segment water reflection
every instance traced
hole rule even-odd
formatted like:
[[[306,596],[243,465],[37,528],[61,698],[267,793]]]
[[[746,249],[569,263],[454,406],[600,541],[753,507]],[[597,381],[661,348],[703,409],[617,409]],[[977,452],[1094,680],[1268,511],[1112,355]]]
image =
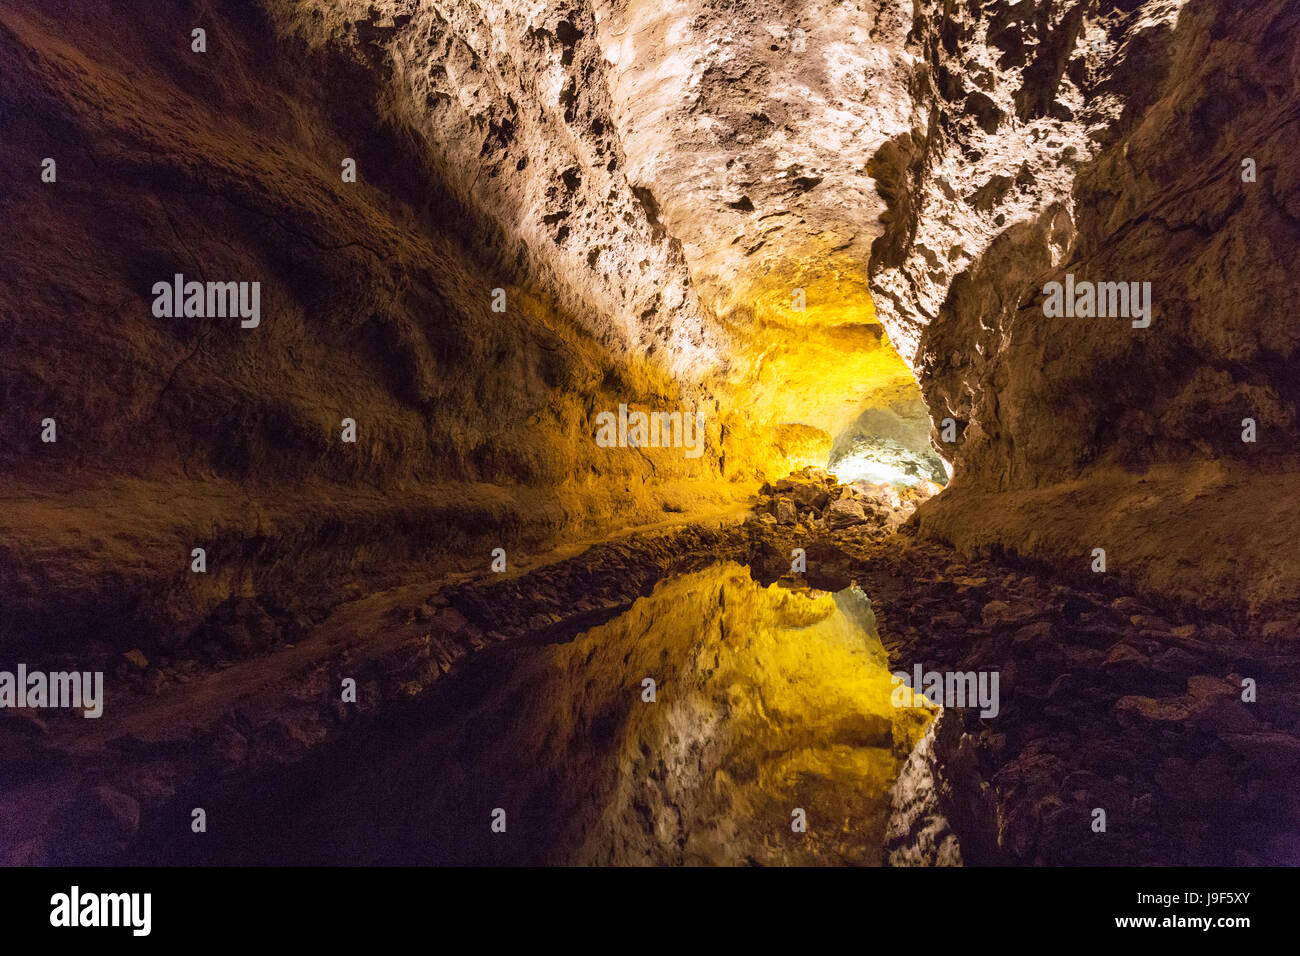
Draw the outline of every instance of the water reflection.
[[[384,794],[367,832],[353,832],[353,858],[447,863],[878,864],[881,855],[889,788],[931,716],[924,708],[893,708],[889,672],[868,599],[860,591],[822,592],[760,586],[741,565],[726,564],[666,581],[620,617],[562,644],[497,648],[447,682],[438,728],[404,747],[400,760],[373,775],[339,807],[338,818],[355,827],[358,800]],[[792,832],[793,809],[806,812],[808,833]],[[505,810],[506,833],[493,833],[490,824],[495,809]]]

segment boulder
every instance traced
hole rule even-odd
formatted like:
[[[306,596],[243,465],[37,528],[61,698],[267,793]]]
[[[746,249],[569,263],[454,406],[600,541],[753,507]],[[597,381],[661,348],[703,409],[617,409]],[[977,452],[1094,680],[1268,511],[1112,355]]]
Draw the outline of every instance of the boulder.
[[[825,518],[828,528],[836,530],[862,524],[868,521],[867,514],[860,501],[850,498],[844,498],[830,503],[825,512]]]
[[[795,503],[802,508],[809,508],[819,511],[823,509],[829,501],[829,497],[825,490],[817,485],[811,484],[797,484],[792,493]]]
[[[778,525],[794,525],[797,521],[798,517],[797,510],[793,501],[787,497],[777,498],[775,515],[777,520]]]

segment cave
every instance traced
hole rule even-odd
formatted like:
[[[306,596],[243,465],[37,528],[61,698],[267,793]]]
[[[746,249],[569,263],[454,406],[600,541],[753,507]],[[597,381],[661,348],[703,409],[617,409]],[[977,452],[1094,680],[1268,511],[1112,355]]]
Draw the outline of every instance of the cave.
[[[1300,864],[1300,355],[1300,7],[1288,0],[494,0],[0,1],[0,139],[4,151],[0,393],[0,862],[7,866],[1283,866]]]

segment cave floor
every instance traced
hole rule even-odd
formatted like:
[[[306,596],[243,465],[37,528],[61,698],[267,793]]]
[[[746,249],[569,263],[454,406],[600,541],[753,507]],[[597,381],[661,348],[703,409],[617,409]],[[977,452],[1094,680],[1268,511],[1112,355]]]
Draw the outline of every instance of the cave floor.
[[[950,833],[967,864],[1292,864],[1300,862],[1300,801],[1293,783],[1300,760],[1300,657],[1242,640],[1198,611],[1146,602],[1106,575],[1096,586],[1007,562],[968,558],[938,543],[862,529],[804,535],[752,522],[670,526],[609,541],[510,575],[405,585],[342,604],[293,646],[211,668],[174,669],[166,683],[109,677],[111,708],[87,734],[78,717],[40,718],[12,710],[0,728],[1,860],[6,863],[361,862],[545,862],[808,863],[952,862]],[[887,792],[920,731],[924,713],[876,708],[890,670],[998,671],[1000,713],[948,707],[931,727],[921,772],[938,798],[899,823],[911,795]],[[736,627],[732,617],[745,602],[771,602],[801,627],[799,601],[838,621],[848,594],[862,594],[871,621],[850,642],[837,630],[822,661],[787,629]],[[493,844],[486,813],[506,801],[519,808],[513,830],[547,832],[547,838]],[[810,831],[795,841],[788,818],[804,802]],[[187,822],[196,806],[207,813],[208,832],[193,835]],[[807,574],[789,573],[795,545],[811,557]],[[543,757],[571,774],[520,772]],[[655,704],[643,701],[642,678],[660,673]],[[736,825],[757,818],[777,821],[761,836]],[[343,679],[356,680],[356,703],[339,699]],[[1258,700],[1242,702],[1244,680],[1254,681]],[[457,818],[473,804],[473,835]]]

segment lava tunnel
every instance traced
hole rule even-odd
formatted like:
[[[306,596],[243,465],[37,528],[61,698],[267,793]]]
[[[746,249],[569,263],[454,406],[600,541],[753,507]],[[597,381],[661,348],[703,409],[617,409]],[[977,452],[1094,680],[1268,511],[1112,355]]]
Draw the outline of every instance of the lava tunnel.
[[[1271,866],[1300,864],[1300,357],[1300,7],[1289,0],[419,0],[0,0],[0,330],[0,862],[11,867],[257,866]]]

